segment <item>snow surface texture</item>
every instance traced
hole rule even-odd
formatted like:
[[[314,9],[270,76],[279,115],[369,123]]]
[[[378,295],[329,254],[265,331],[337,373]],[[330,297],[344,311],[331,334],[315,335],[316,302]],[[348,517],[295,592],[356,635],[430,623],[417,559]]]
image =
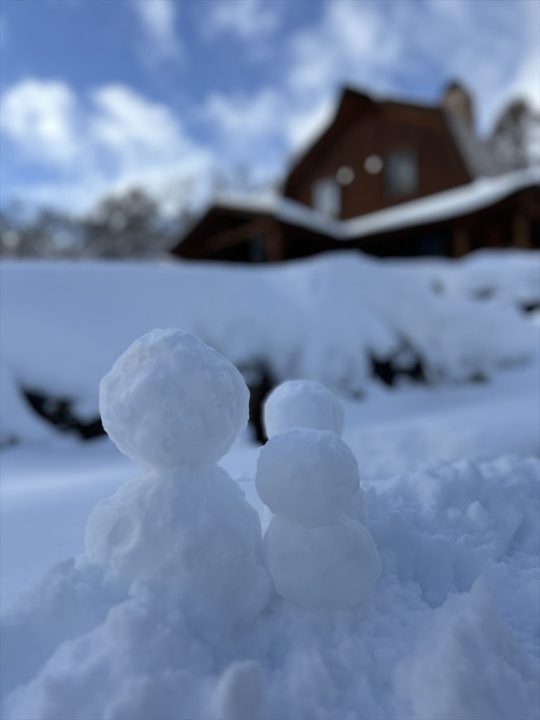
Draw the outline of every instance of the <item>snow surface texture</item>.
[[[290,431],[273,437],[262,447],[257,465],[256,486],[262,501],[275,513],[294,523],[307,526],[322,525],[333,522],[339,518],[359,491],[359,478],[357,462],[350,450],[336,434],[328,431],[303,429]]]
[[[116,720],[268,718],[463,720],[537,720],[539,714],[540,609],[537,603],[540,581],[537,559],[540,540],[540,461],[532,458],[504,457],[486,462],[436,463],[371,484],[366,491],[366,511],[382,563],[382,572],[371,612],[308,613],[275,598],[269,610],[241,627],[210,642],[150,585],[133,587],[129,594],[105,581],[98,567],[80,559],[55,568],[38,588],[3,621],[1,645],[4,701],[1,716],[7,720]]]
[[[268,439],[292,429],[309,428],[331,431],[339,435],[343,432],[343,411],[337,397],[318,381],[293,380],[282,383],[274,389],[266,399],[264,405],[264,425]]]
[[[114,361],[133,340],[153,327],[180,327],[193,332],[235,364],[245,366],[254,360],[263,361],[278,382],[299,376],[323,382],[331,389],[346,393],[364,393],[370,384],[372,359],[419,359],[430,383],[489,378],[500,368],[529,361],[538,353],[538,329],[516,307],[540,300],[540,266],[538,252],[482,252],[459,261],[382,261],[345,252],[272,267],[243,268],[207,263],[22,262],[6,261],[0,264],[0,347],[2,364],[11,370],[14,387],[32,388],[47,395],[72,398],[74,414],[90,418],[98,415],[97,385]],[[9,438],[34,439],[35,431],[4,398],[4,431]]]
[[[144,477],[124,483],[113,496],[97,504],[88,521],[85,546],[87,558],[101,568],[108,580],[127,591],[135,584],[144,584],[160,594],[161,601],[181,611],[184,619],[208,638],[255,616],[268,600],[270,586],[262,561],[260,525],[256,513],[246,502],[238,486],[216,463],[246,424],[249,392],[237,369],[215,351],[190,334],[174,330],[155,330],[140,338],[125,351],[101,383],[100,402],[104,426],[118,448],[151,470]]]
[[[238,434],[246,427],[248,416],[249,392],[238,370],[218,353],[194,336],[174,330],[156,330],[135,341],[121,356],[100,383],[100,411],[105,431],[121,451],[144,466],[163,470],[215,462],[227,452]]]

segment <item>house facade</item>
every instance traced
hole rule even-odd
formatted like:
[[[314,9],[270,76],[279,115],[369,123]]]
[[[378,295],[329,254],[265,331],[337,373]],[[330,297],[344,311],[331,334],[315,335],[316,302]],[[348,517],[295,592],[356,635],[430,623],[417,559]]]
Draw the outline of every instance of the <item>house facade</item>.
[[[431,106],[392,100],[379,100],[352,89],[344,88],[332,121],[311,146],[292,164],[279,195],[265,198],[223,198],[214,202],[195,222],[172,251],[178,257],[246,262],[272,262],[307,256],[324,251],[355,248],[379,256],[410,256],[425,255],[460,256],[479,247],[540,247],[540,186],[534,170],[502,175],[489,150],[474,134],[474,116],[471,97],[455,82],[447,87],[438,105]]]

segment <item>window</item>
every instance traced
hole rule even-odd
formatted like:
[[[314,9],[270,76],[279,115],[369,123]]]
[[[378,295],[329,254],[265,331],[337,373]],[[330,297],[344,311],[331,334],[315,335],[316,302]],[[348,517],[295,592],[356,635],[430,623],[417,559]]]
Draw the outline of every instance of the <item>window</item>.
[[[333,177],[326,177],[315,182],[312,188],[312,204],[314,208],[323,213],[332,216],[339,216],[341,212],[341,189],[339,184]]]
[[[251,238],[248,242],[248,261],[252,263],[263,263],[267,261],[267,257],[264,239],[264,237],[260,236],[256,236]]]
[[[415,150],[400,150],[390,154],[385,163],[385,177],[387,193],[389,197],[394,198],[413,194],[417,193],[418,183],[417,156]]]

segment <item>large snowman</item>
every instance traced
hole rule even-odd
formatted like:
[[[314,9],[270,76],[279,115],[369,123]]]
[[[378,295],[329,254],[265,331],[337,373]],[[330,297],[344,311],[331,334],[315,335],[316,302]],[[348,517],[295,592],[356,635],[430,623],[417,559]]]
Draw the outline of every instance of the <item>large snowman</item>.
[[[335,396],[321,384],[313,381],[288,381],[274,390],[264,405],[264,421],[269,441],[261,450],[257,466],[256,485],[261,499],[274,513],[264,539],[266,563],[278,593],[283,597],[306,609],[338,609],[365,605],[373,592],[379,573],[379,558],[369,531],[360,521],[363,515],[357,463],[350,450],[340,437],[343,426],[343,413]]]
[[[86,533],[86,552],[90,560],[102,566],[109,581],[128,590],[143,585],[180,609],[189,621],[209,632],[220,632],[255,616],[268,600],[270,583],[263,565],[259,520],[254,510],[247,504],[239,487],[217,463],[247,423],[249,392],[240,374],[231,363],[194,336],[175,330],[155,330],[137,340],[122,354],[100,385],[100,410],[105,430],[120,450],[145,468],[146,474],[125,484],[110,498],[100,503],[91,514]]]

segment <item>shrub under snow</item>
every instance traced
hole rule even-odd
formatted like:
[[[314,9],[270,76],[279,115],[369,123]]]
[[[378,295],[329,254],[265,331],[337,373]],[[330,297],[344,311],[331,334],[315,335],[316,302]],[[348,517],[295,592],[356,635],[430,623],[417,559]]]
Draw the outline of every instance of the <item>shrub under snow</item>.
[[[502,367],[526,361],[537,351],[537,330],[518,308],[525,302],[534,304],[540,295],[540,267],[536,252],[483,253],[459,261],[384,261],[344,252],[277,266],[251,267],[207,263],[3,262],[1,269],[1,361],[15,386],[73,400],[74,412],[83,419],[98,416],[97,383],[126,345],[153,327],[179,327],[195,333],[237,365],[263,363],[278,381],[298,377],[320,380],[330,388],[349,393],[361,392],[369,381],[374,361],[407,367],[420,362],[427,379],[434,382],[485,377]],[[36,437],[36,429],[5,411],[3,436]]]

